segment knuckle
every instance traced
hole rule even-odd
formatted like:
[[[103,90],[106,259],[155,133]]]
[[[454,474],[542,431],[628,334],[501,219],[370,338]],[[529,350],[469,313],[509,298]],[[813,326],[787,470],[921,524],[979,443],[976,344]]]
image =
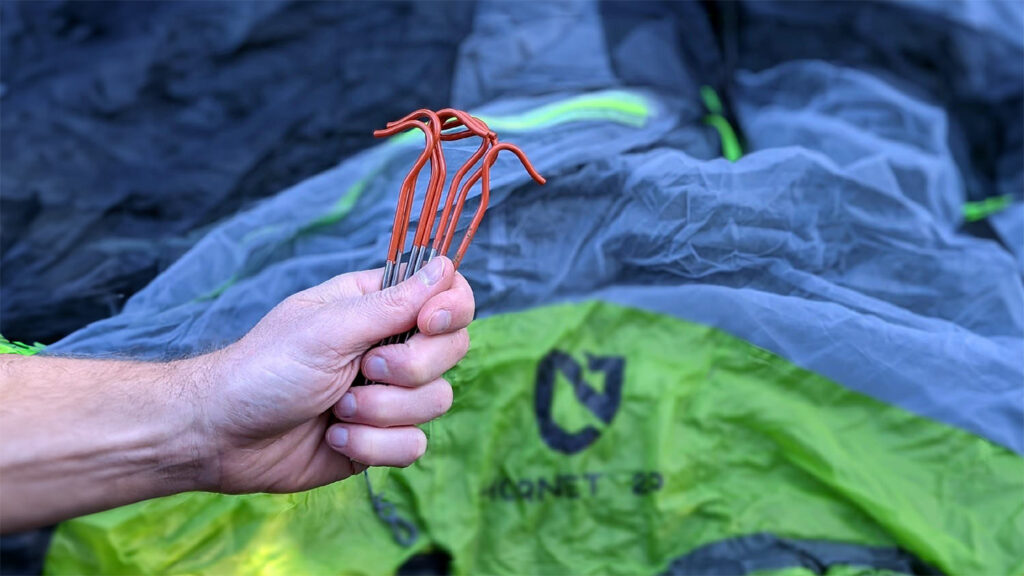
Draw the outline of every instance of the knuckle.
[[[385,313],[389,313],[403,310],[408,299],[407,294],[407,290],[402,285],[390,288],[375,293],[378,304]]]
[[[412,383],[421,384],[428,382],[430,378],[429,367],[423,354],[417,354],[411,344],[407,343],[401,345],[400,352],[394,355],[398,370],[402,374]]]
[[[382,408],[382,403],[379,396],[373,388],[377,388],[379,385],[365,387],[361,390],[357,390],[353,393],[356,395],[356,417],[363,421],[377,422],[386,413]]]
[[[407,377],[411,383],[418,385],[424,384],[430,381],[433,377],[428,367],[424,365],[424,362],[413,362],[409,364],[407,371]]]
[[[379,447],[374,434],[358,434],[353,438],[354,442],[353,458],[364,464],[372,466],[380,464],[380,456]]]

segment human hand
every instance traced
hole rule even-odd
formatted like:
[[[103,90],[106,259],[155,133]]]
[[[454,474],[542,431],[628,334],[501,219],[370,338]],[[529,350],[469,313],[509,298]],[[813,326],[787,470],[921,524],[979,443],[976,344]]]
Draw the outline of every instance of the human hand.
[[[195,359],[194,369],[203,442],[214,448],[202,457],[212,490],[231,493],[301,491],[343,479],[371,465],[408,466],[426,450],[426,437],[417,426],[446,413],[452,402],[452,388],[441,376],[464,356],[470,345],[466,328],[475,313],[472,289],[447,258],[438,257],[401,285],[379,291],[382,270],[348,273],[287,298],[264,317],[244,338],[223,350]],[[385,337],[407,331],[415,325],[421,330],[407,342],[367,350]],[[379,384],[349,388],[361,368],[364,375]]]

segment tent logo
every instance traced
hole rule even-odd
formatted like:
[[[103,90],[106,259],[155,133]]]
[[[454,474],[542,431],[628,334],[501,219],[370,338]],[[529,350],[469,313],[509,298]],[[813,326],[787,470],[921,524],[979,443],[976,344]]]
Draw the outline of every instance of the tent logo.
[[[584,380],[582,366],[568,354],[559,350],[552,350],[539,363],[536,376],[535,409],[541,436],[547,445],[554,450],[568,454],[578,453],[594,443],[601,433],[595,426],[588,425],[576,432],[569,432],[554,421],[552,409],[557,376],[560,372],[571,384],[577,401],[605,424],[610,424],[620,406],[625,361],[623,357],[586,355],[588,371],[604,373],[604,389],[601,393]]]

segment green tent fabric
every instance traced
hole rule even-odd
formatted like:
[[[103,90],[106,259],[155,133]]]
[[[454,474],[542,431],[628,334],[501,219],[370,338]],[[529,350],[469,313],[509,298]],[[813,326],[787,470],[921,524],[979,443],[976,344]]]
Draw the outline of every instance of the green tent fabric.
[[[424,427],[431,441],[427,455],[410,469],[373,471],[374,484],[422,534],[411,549],[395,545],[388,527],[374,518],[362,480],[356,478],[302,494],[232,496],[192,493],[142,503],[62,523],[51,546],[45,573],[364,574],[392,573],[413,554],[434,547],[450,551],[457,574],[535,573],[542,574],[654,574],[700,546],[751,534],[841,542],[870,548],[901,549],[942,571],[957,574],[1021,574],[1024,570],[1024,516],[1020,496],[1024,488],[1024,462],[1019,455],[970,433],[861,395],[717,329],[595,300],[493,316],[472,325],[473,347],[466,359],[448,375],[457,391],[451,413]],[[873,566],[833,566],[826,573],[845,576],[872,572]],[[797,566],[780,574],[808,574]]]

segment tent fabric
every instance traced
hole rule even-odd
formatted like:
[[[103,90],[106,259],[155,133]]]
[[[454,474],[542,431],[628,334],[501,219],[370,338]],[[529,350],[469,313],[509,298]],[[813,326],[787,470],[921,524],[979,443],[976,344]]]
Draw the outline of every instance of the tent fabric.
[[[866,156],[844,169],[813,148],[785,145],[749,155],[735,165],[724,160],[702,161],[670,148],[622,154],[651,146],[686,113],[652,93],[615,91],[610,96],[639,104],[639,115],[596,119],[529,128],[518,118],[545,117],[544,108],[571,109],[572,97],[506,102],[479,111],[483,118],[497,117],[552,183],[534,190],[520,171],[503,169],[464,271],[474,287],[481,315],[594,296],[716,325],[845,385],[929,417],[956,424],[1021,453],[1024,409],[1016,400],[1024,368],[1014,355],[1023,342],[1022,283],[1009,255],[991,242],[956,235],[939,203],[929,212],[920,202],[959,190],[947,183],[956,173],[941,155],[912,149],[917,133],[889,136],[888,114],[880,113],[870,147],[861,143],[872,124],[860,117],[858,130],[831,130],[837,146]],[[367,152],[243,214],[210,235],[127,305],[121,315],[94,324],[50,348],[78,353],[126,353],[142,357],[189,354],[233,342],[283,297],[346,270],[376,266],[387,241],[390,215],[404,170],[383,168],[392,156],[396,166],[407,166],[418,152],[413,138]],[[346,227],[346,219],[318,230],[311,228],[337,200],[338,195],[366,220]],[[673,130],[713,135],[695,120],[699,113],[691,103],[688,121]],[[897,114],[904,103],[878,97],[871,107]],[[796,137],[821,135],[813,115]],[[576,98],[608,105],[608,91]],[[766,121],[781,114],[775,104],[762,107]],[[806,338],[809,329],[828,335],[828,340]],[[845,74],[824,64],[813,64],[833,75]],[[844,112],[837,106],[832,115],[839,124]],[[886,156],[875,155],[878,146],[888,146]]]
[[[804,7],[783,2],[747,2],[736,5],[735,25],[728,37],[736,68],[759,71],[786,61],[815,58],[867,70],[913,95],[942,106],[947,112],[954,136],[949,144],[964,168],[963,176],[973,198],[1012,192],[1020,200],[1024,155],[1020,121],[1024,98],[1024,70],[1019,57],[1024,48],[1024,6],[1014,2],[936,2],[875,2],[862,6],[840,3],[817,3]],[[821,34],[822,28],[832,29],[832,34]],[[771,41],[781,36],[785,42]]]
[[[1024,109],[1024,67],[1020,58],[1024,48],[1024,5],[1018,2],[931,2],[920,0],[912,2],[887,1],[866,3],[823,2],[810,4],[779,2],[723,3],[723,42],[727,65],[738,70],[761,71],[789,61],[815,58],[864,70],[910,94],[942,108],[947,118],[949,150],[959,164],[967,198],[974,200],[1010,194],[1015,204],[993,225],[995,237],[1024,264]]]
[[[720,541],[700,548],[672,562],[664,574],[674,576],[701,574],[786,574],[793,575],[828,574],[834,576],[842,574],[920,574],[937,573],[934,568],[922,564],[915,557],[897,549],[869,548],[831,541],[797,540],[787,539],[767,534],[759,534]]]
[[[0,181],[4,281],[0,333],[14,339],[51,342],[89,323],[116,314],[130,296],[181,255],[217,221],[368,146],[365,134],[419,106],[447,107],[457,47],[472,25],[473,4],[456,2],[442,12],[416,2],[391,2],[367,10],[360,3],[259,1],[255,2],[116,3],[90,2],[3,3],[2,8],[2,94],[0,159],[4,168]],[[394,34],[375,34],[384,27]]]
[[[245,333],[269,309],[300,286],[307,287],[323,281],[344,270],[376,267],[387,247],[397,192],[408,167],[422,149],[422,139],[403,137],[373,148],[236,216],[211,232],[167,271],[128,302],[120,315],[91,325],[50,348],[91,354],[126,353],[145,358],[190,354],[232,342]],[[637,91],[604,91],[504,101],[473,111],[523,149],[543,175],[556,175],[560,166],[574,167],[651,145],[676,126],[678,117],[689,118],[696,127],[700,112],[696,104]],[[500,156],[492,177],[491,207],[498,207],[529,179],[510,156]],[[449,164],[458,165],[475,149],[474,143],[452,146]],[[488,242],[480,235],[473,245],[477,254]],[[151,335],[158,335],[165,347],[150,346]],[[476,206],[468,205],[463,213],[472,214]],[[423,181],[417,199],[422,201]],[[710,138],[714,133],[698,128]],[[411,213],[419,215],[419,205]]]
[[[1019,573],[1023,529],[1016,497],[1024,487],[1021,383],[1024,379],[1024,289],[1019,247],[1011,245],[1022,221],[1020,147],[1024,78],[1012,63],[1024,61],[1017,7],[923,6],[901,3],[796,5],[755,2],[702,8],[696,3],[481,3],[455,51],[449,101],[469,108],[526,151],[549,183],[536,188],[508,157],[496,166],[490,209],[461,268],[475,289],[479,315],[471,356],[449,375],[457,391],[452,413],[426,427],[432,446],[421,463],[402,471],[374,470],[374,481],[423,534],[413,548],[400,548],[373,515],[361,481],[290,496],[184,494],[71,521],[60,527],[48,557],[48,572],[391,572],[412,555],[434,545],[453,553],[455,573],[658,573],[674,567],[713,572],[713,550],[750,550],[736,571],[847,574],[862,572]],[[113,315],[77,331],[43,352],[154,359],[201,352],[235,341],[281,298],[344,271],[380,266],[401,178],[422,142],[410,134],[370,147],[267,199],[227,217]],[[700,86],[716,88],[748,154],[727,162],[716,129],[705,124]],[[959,211],[964,202],[1009,192],[1016,203],[993,218],[988,237],[965,233]],[[551,501],[524,501],[521,490],[540,492],[543,478]],[[779,556],[771,543],[789,542],[807,553]],[[459,163],[471,148],[456,146],[448,163]],[[621,368],[618,401],[607,379]]]
[[[822,565],[857,565],[901,571],[931,563],[946,573],[1018,573],[1024,566],[1018,514],[1024,459],[981,438],[858,394],[720,331],[667,316],[592,301],[493,316],[472,325],[472,352],[449,375],[457,396],[449,416],[426,425],[431,455],[407,470],[374,470],[373,486],[411,519],[423,535],[411,549],[394,543],[384,525],[373,525],[362,482],[343,482],[304,494],[235,496],[189,494],[143,503],[63,524],[55,537],[47,572],[154,573],[284,573],[376,573],[392,571],[414,553],[432,545],[451,552],[455,574],[651,574],[687,567],[714,574],[714,554],[702,547],[719,543],[719,550],[757,550],[744,565],[741,553],[729,553],[737,572],[812,565],[783,556],[762,538],[734,539],[761,533],[784,535]]]

